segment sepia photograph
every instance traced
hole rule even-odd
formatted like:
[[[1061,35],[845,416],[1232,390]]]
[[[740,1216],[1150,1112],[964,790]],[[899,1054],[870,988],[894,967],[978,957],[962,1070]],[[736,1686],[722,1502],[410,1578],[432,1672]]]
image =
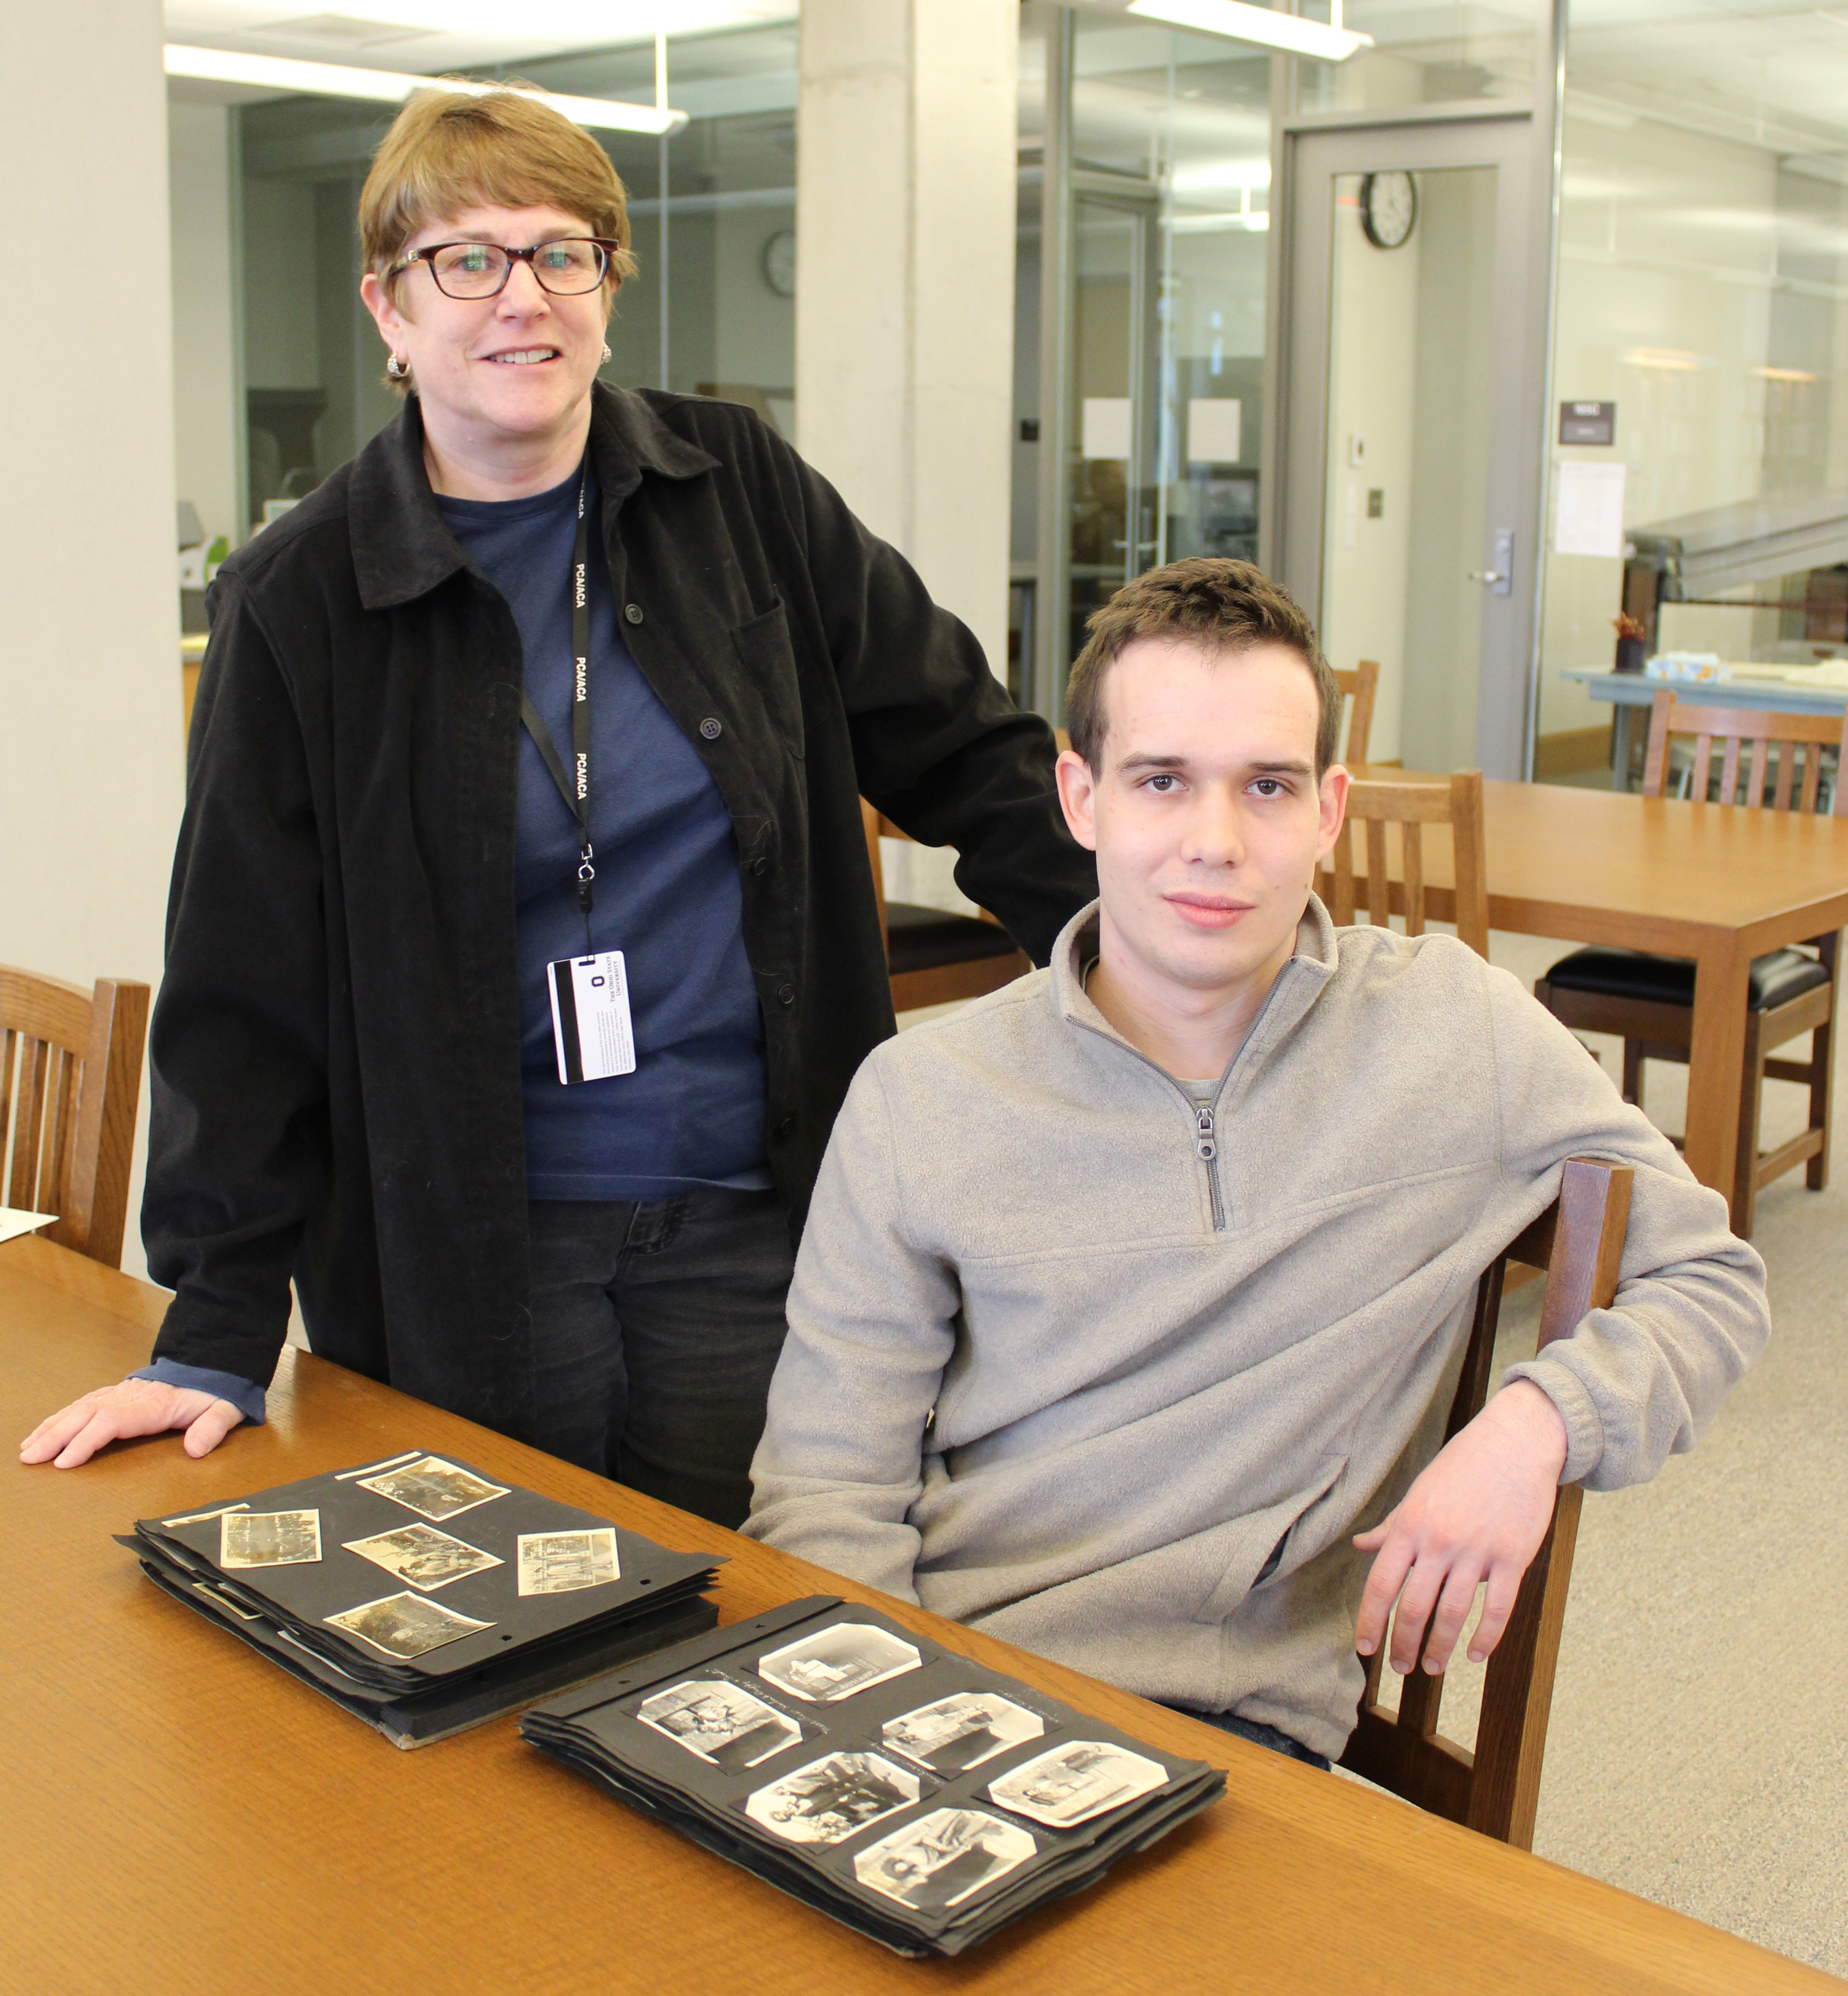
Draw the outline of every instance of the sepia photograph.
[[[1024,1763],[991,1783],[986,1791],[992,1800],[1014,1812],[1056,1829],[1069,1828],[1134,1801],[1165,1784],[1169,1777],[1162,1765],[1123,1747],[1099,1741],[1067,1742]]]
[[[402,1467],[360,1480],[359,1487],[377,1493],[438,1523],[508,1492],[504,1488],[494,1485],[442,1458],[426,1455]]]
[[[1029,1832],[981,1811],[945,1808],[893,1831],[854,1858],[854,1870],[860,1884],[924,1912],[948,1909],[993,1884],[1037,1853],[1038,1846]]]
[[[517,1544],[518,1593],[525,1596],[571,1592],[613,1582],[620,1578],[620,1566],[614,1528],[602,1528],[539,1534],[519,1534]]]
[[[887,1721],[881,1729],[883,1744],[945,1778],[972,1768],[1010,1747],[1044,1736],[1044,1726],[1039,1716],[996,1693],[961,1692],[951,1695]]]
[[[345,1543],[345,1547],[418,1589],[431,1591],[455,1579],[503,1564],[499,1558],[425,1523],[400,1527],[363,1539]]]
[[[318,1562],[322,1557],[318,1510],[313,1509],[269,1513],[227,1512],[221,1517],[220,1568],[226,1570]]]
[[[914,1647],[882,1629],[868,1624],[841,1623],[824,1629],[759,1657],[756,1669],[766,1681],[808,1702],[835,1702],[920,1667],[920,1654]]]
[[[827,1845],[838,1843],[886,1815],[918,1801],[920,1779],[876,1753],[843,1751],[812,1762],[750,1795],[745,1806],[747,1815],[773,1834],[790,1843]]]
[[[636,1710],[638,1720],[726,1773],[746,1770],[801,1742],[803,1731],[797,1722],[776,1711],[740,1687],[721,1679],[687,1681],[648,1698]]]
[[[371,1647],[397,1660],[408,1661],[470,1634],[494,1626],[492,1622],[475,1620],[418,1595],[401,1592],[324,1618],[325,1623],[345,1629]]]

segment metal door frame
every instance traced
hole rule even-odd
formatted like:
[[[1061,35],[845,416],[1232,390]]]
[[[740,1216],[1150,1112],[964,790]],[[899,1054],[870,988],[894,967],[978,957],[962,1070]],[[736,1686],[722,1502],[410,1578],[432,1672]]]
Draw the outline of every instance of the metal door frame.
[[[1498,170],[1495,291],[1488,499],[1479,559],[1489,570],[1493,528],[1513,528],[1512,588],[1505,598],[1485,585],[1475,752],[1485,774],[1520,779],[1531,769],[1551,321],[1554,129],[1528,105],[1492,102],[1430,110],[1283,119],[1275,126],[1267,359],[1270,378],[1261,491],[1261,564],[1313,612],[1320,607],[1324,525],[1334,176],[1343,173],[1493,165]]]

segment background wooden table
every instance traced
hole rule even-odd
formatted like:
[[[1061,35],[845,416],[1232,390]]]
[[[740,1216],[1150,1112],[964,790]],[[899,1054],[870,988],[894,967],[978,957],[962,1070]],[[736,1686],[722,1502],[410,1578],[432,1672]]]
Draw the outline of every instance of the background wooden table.
[[[270,1419],[195,1464],[168,1437],[113,1451],[76,1473],[7,1464],[0,1526],[6,1861],[0,1876],[0,1982],[21,1991],[341,1992],[649,1992],[791,1991],[841,1996],[924,1988],[1129,1996],[1134,1991],[1296,1992],[1583,1992],[1791,1991],[1842,1985],[1729,1936],[841,1581],[301,1354],[287,1351],[270,1398]],[[157,1591],[111,1536],[132,1522],[414,1447],[448,1452],[679,1547],[728,1553],[718,1592],[725,1622],[814,1591],[872,1600],[903,1621],[1165,1747],[1229,1768],[1227,1798],[1086,1894],[1034,1915],[959,1962],[910,1962],[891,1955],[614,1802],[520,1743],[511,1719],[405,1753]],[[143,1361],[163,1296],[35,1238],[0,1248],[0,1405],[18,1437],[57,1405]]]
[[[1698,1179],[1731,1196],[1737,1143],[1749,971],[1756,955],[1848,925],[1848,820],[1536,784],[1485,780],[1483,787],[1491,927],[1578,943],[1649,950],[1693,959],[1696,971],[1685,1156]],[[1429,911],[1435,920],[1452,919],[1454,875],[1448,828],[1426,827],[1423,860]],[[1381,766],[1356,766],[1354,774],[1376,782],[1444,780]]]

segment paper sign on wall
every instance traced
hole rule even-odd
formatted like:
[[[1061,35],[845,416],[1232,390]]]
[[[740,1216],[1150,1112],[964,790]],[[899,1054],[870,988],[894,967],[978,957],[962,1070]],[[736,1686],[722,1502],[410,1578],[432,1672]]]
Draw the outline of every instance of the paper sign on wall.
[[[1193,398],[1189,400],[1187,422],[1188,455],[1190,462],[1237,463],[1241,456],[1241,402],[1236,398]]]
[[[1557,501],[1554,548],[1554,552],[1622,559],[1626,548],[1623,520],[1626,465],[1572,461],[1556,466]]]
[[[1127,459],[1131,453],[1132,403],[1130,397],[1086,397],[1082,403],[1082,456],[1086,459]]]

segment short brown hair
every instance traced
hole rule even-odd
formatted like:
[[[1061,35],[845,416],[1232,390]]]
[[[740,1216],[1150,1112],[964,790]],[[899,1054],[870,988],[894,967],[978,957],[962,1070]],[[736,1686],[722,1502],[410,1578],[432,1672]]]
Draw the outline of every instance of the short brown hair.
[[[1265,644],[1279,644],[1301,656],[1316,685],[1320,708],[1314,762],[1317,780],[1336,758],[1342,705],[1340,687],[1321,652],[1313,624],[1290,595],[1251,563],[1224,557],[1196,556],[1148,572],[1122,587],[1089,619],[1087,642],[1072,669],[1065,697],[1066,722],[1073,748],[1099,775],[1107,721],[1102,695],[1109,668],[1131,642],[1158,637],[1189,642],[1212,652],[1241,652]]]
[[[624,188],[606,153],[589,134],[522,84],[472,95],[442,86],[451,80],[439,79],[436,87],[414,92],[394,121],[376,152],[359,201],[358,224],[365,264],[389,291],[396,284],[392,270],[412,236],[472,206],[555,207],[582,219],[594,235],[622,246],[611,256],[608,280],[611,294],[635,270]]]

